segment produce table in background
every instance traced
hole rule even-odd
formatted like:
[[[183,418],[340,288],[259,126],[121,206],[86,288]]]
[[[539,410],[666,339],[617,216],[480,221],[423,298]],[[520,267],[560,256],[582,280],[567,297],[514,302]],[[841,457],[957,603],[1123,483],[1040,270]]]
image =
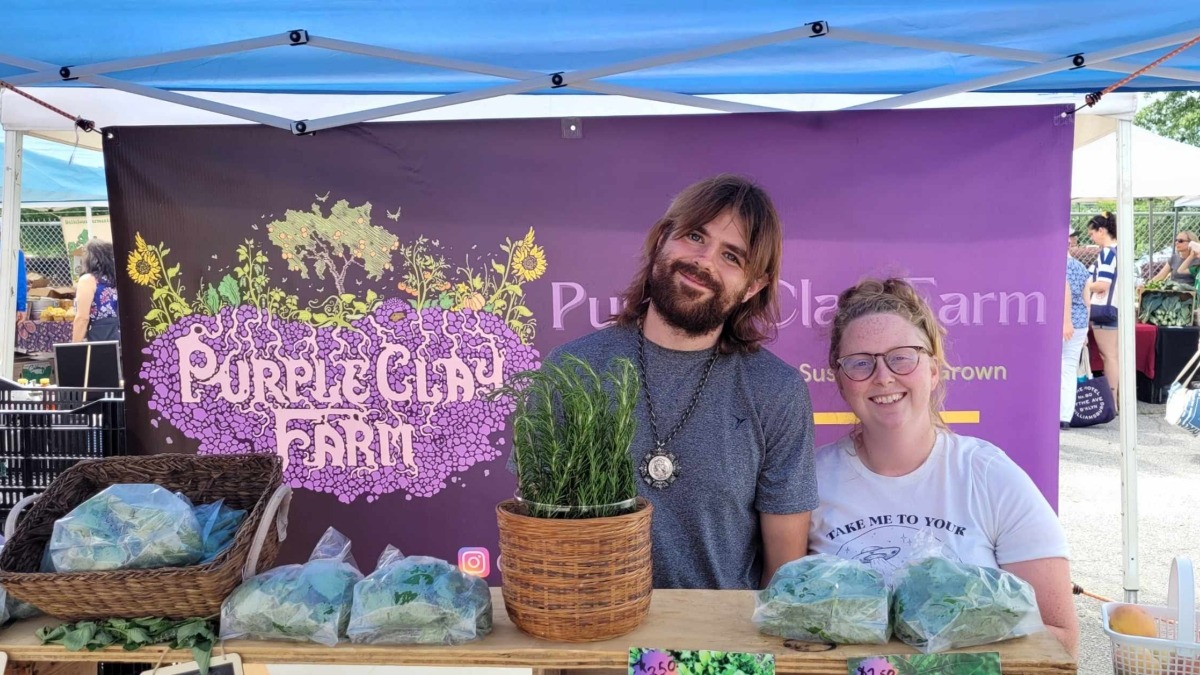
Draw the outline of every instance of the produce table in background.
[[[534,668],[535,675],[555,675],[582,670],[625,673],[630,647],[775,653],[777,674],[846,675],[848,658],[885,654],[911,654],[914,650],[896,641],[888,645],[845,646],[825,651],[803,652],[784,646],[784,640],[759,634],[750,620],[754,607],[753,591],[655,590],[647,620],[631,634],[604,642],[576,644],[546,642],[521,633],[507,618],[499,588],[492,588],[495,617],[493,633],[481,640],[459,646],[379,646],[340,644],[336,647],[278,642],[230,641],[224,644],[225,653],[238,653],[245,664],[391,665]],[[166,651],[164,663],[191,661],[190,652],[146,648],[132,653],[116,647],[94,652],[69,652],[59,646],[41,646],[34,634],[39,627],[59,622],[43,618],[18,622],[0,632],[0,650],[9,655],[9,672],[23,672],[13,666],[59,675],[91,675],[97,662],[154,662]],[[1076,672],[1076,664],[1051,634],[1043,632],[1028,637],[964,650],[969,652],[998,651],[1004,674],[1041,675]]]
[[[32,352],[54,352],[53,345],[55,344],[71,342],[73,323],[56,321],[39,321],[26,321],[19,325],[16,340],[16,348]]]
[[[1167,390],[1197,350],[1200,340],[1200,327],[1191,326],[1187,327],[1158,327],[1156,334],[1152,353],[1153,365],[1150,373],[1139,370],[1137,377],[1137,397],[1139,401],[1160,404],[1166,402]]]

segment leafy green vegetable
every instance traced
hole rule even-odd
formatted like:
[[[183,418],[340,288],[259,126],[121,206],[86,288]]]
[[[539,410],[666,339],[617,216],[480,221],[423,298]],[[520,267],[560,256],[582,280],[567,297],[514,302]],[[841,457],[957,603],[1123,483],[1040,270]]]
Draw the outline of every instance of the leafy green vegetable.
[[[200,564],[211,562],[233,543],[238,529],[246,515],[246,511],[225,506],[223,498],[213,503],[194,507],[193,512],[197,519],[203,543],[203,551]]]
[[[898,638],[925,654],[996,642],[1041,630],[1042,625],[1033,589],[1029,584],[1012,574],[998,569],[954,562],[937,556],[916,561],[903,569],[896,575],[891,612],[894,631]]]
[[[1192,326],[1194,322],[1194,292],[1188,288],[1171,281],[1158,282],[1158,287],[1152,289],[1148,283],[1141,296],[1138,315],[1138,321],[1166,327]]]
[[[344,635],[349,621],[354,586],[363,578],[349,554],[350,541],[330,527],[317,545],[309,561],[302,565],[285,565],[256,576],[241,585],[223,602],[221,617],[221,639],[245,638],[265,640],[310,641],[332,646]]]
[[[767,588],[758,592],[753,621],[762,633],[806,641],[839,644],[886,644],[889,640],[889,591],[883,575],[858,561],[846,560],[830,555],[812,555],[785,564],[777,571]]]
[[[60,644],[70,651],[93,651],[118,644],[130,652],[145,646],[166,643],[172,649],[190,649],[202,675],[207,675],[211,658],[212,645],[217,641],[212,624],[204,618],[195,618],[178,621],[149,617],[134,619],[109,619],[101,621],[84,621],[72,624],[61,624],[55,627],[44,627],[37,630],[36,637],[44,644]]]
[[[20,620],[31,618],[40,614],[40,610],[34,606],[18,599],[8,594],[5,588],[0,587],[0,625],[7,623],[9,619]]]
[[[377,569],[355,586],[351,619],[346,633],[351,642],[377,644],[457,644],[478,638],[491,632],[493,619],[490,592],[484,579],[463,573],[443,560],[419,556],[405,558],[394,548],[389,546],[381,556]]]
[[[109,487],[81,504],[55,523],[48,547],[54,569],[60,572],[136,569],[191,565],[199,560],[203,552],[201,532],[191,504],[183,497],[154,484],[117,484]]]

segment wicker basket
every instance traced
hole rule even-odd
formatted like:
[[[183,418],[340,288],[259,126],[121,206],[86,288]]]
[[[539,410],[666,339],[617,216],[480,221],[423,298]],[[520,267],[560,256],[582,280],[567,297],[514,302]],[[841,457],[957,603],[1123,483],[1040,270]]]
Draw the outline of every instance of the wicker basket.
[[[610,639],[633,631],[647,616],[652,592],[651,521],[653,508],[647,500],[639,497],[637,511],[619,516],[583,519],[547,519],[520,515],[515,500],[508,500],[497,505],[501,557],[500,568],[504,578],[502,590],[507,614],[518,628],[536,637],[560,642],[586,642]]]
[[[120,457],[81,461],[59,476],[12,530],[20,511],[16,507],[10,515],[10,535],[0,555],[0,583],[8,593],[59,619],[71,621],[107,618],[165,617],[175,619],[210,616],[219,613],[222,600],[259,566],[266,568],[273,563],[285,533],[286,516],[290,489],[281,485],[281,460],[273,455],[204,456],[165,454],[152,456]],[[128,483],[153,483],[184,494],[196,504],[209,503],[223,497],[228,506],[249,511],[231,546],[210,563],[186,567],[94,572],[39,573],[41,559],[56,520],[108,486]],[[251,559],[252,549],[260,554]]]

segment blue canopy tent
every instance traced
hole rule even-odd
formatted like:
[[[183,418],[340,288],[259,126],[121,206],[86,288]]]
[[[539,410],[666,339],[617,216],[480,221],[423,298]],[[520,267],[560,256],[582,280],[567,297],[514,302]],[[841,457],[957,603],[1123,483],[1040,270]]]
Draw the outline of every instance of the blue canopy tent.
[[[11,0],[0,28],[0,79],[45,99],[77,103],[67,114],[87,116],[92,105],[83,88],[113,90],[301,133],[519,94],[607,94],[723,112],[764,112],[780,107],[737,99],[744,94],[867,94],[851,107],[890,108],[921,104],[964,92],[1078,92],[1098,92],[1200,37],[1200,5],[1194,1],[1066,0],[922,0],[913,3],[767,0],[743,4],[672,0],[582,2],[489,0],[363,4],[354,0],[319,0],[302,4],[269,0],[254,3],[151,0],[114,7],[49,0]],[[1122,414],[1125,589],[1134,600],[1137,592],[1135,416]],[[423,95],[385,102],[363,97],[367,109],[330,112],[313,107],[293,115],[211,92],[261,94]],[[1121,87],[1125,92],[1200,88],[1200,47],[1181,53]],[[1129,168],[1131,119],[1120,120],[1119,239],[1132,238],[1132,192]],[[24,130],[69,128],[69,121],[10,123],[8,108],[22,101],[7,91],[0,101],[8,131],[8,166]],[[1120,285],[1120,350],[1133,354],[1133,287]],[[1122,409],[1135,410],[1133,387],[1122,389]],[[1122,380],[1134,381],[1133,358],[1124,358]],[[0,321],[0,344],[11,344],[11,326]],[[1132,247],[1122,247],[1120,265],[1132,267]],[[11,288],[7,265],[0,265],[0,288]],[[5,171],[8,195],[19,185],[10,169]],[[11,293],[5,295],[0,317],[11,311]],[[15,251],[5,248],[0,260],[15,260]],[[16,221],[6,218],[2,226],[10,232]],[[112,119],[131,114],[127,104]]]
[[[107,190],[104,171],[95,151],[84,149],[63,148],[57,143],[35,139],[26,139],[22,154],[22,168],[21,205],[27,208],[61,208],[77,206],[107,206]],[[4,192],[0,186],[0,204],[4,204]],[[0,154],[4,151],[4,143],[0,140]],[[73,161],[70,157],[71,151],[77,154]]]

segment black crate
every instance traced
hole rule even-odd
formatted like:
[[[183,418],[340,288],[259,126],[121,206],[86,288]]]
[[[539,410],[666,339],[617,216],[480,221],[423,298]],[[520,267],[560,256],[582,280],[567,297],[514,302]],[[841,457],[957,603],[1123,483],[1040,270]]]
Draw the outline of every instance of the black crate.
[[[97,675],[141,675],[143,672],[154,669],[155,663],[119,663],[101,662],[98,666]]]
[[[25,497],[43,492],[57,476],[81,459],[126,455],[127,442],[123,391],[119,389],[30,388],[0,391],[0,522],[4,519],[15,504]]]

